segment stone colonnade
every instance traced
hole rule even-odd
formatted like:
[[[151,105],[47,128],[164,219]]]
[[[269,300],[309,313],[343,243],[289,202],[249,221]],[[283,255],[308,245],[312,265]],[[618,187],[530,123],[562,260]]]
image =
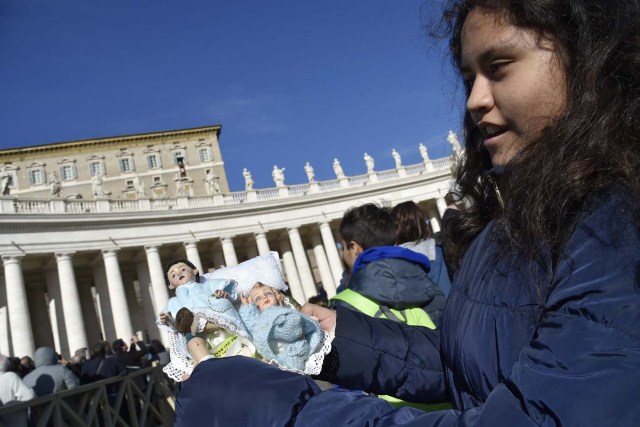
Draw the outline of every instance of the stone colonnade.
[[[50,345],[66,357],[100,339],[112,341],[118,337],[127,340],[135,333],[147,332],[143,339],[158,338],[166,345],[167,339],[154,324],[157,313],[166,306],[170,293],[164,281],[163,263],[175,258],[185,256],[202,271],[212,268],[237,265],[242,260],[265,254],[272,250],[279,252],[284,272],[294,299],[301,303],[318,294],[320,284],[330,299],[335,293],[344,269],[336,238],[329,221],[241,235],[225,236],[203,240],[192,239],[181,243],[185,248],[176,250],[176,242],[146,244],[139,247],[62,251],[52,254],[48,268],[42,267],[36,273],[45,280],[45,289],[34,296],[25,280],[22,263],[31,255],[2,255],[6,293],[5,310],[0,299],[0,353],[18,356],[33,355],[37,346]],[[436,199],[435,208],[426,209],[432,227],[436,232],[440,230],[439,219],[447,206],[443,199]],[[74,265],[74,257],[86,257],[88,252],[93,256],[89,266]]]

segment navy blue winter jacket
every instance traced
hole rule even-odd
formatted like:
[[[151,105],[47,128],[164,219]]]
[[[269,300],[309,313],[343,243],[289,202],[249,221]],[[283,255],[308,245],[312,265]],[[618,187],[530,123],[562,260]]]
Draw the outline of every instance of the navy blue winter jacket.
[[[436,325],[440,324],[445,302],[444,292],[429,278],[430,263],[428,258],[424,255],[402,247],[394,246],[382,246],[368,249],[360,254],[354,264],[353,271],[348,282],[348,288],[372,300],[381,305],[398,310],[417,307],[422,308]],[[344,301],[334,300],[331,307],[343,306],[353,308]]]
[[[326,377],[352,389],[362,389],[381,394],[395,394],[404,400],[437,401],[446,396],[454,402],[454,410],[426,413],[407,407],[396,409],[377,398],[330,390],[322,392],[304,376],[298,376],[240,357],[202,362],[184,385],[176,407],[176,426],[189,425],[191,421],[207,421],[196,425],[395,426],[637,426],[640,418],[640,235],[636,224],[637,210],[628,197],[619,194],[595,199],[580,218],[563,253],[552,269],[527,262],[504,250],[491,222],[467,249],[446,304],[441,330],[435,331],[373,318],[338,307],[336,334],[332,351],[322,367]],[[187,413],[199,405],[208,418],[194,418]],[[219,408],[212,417],[206,402]]]

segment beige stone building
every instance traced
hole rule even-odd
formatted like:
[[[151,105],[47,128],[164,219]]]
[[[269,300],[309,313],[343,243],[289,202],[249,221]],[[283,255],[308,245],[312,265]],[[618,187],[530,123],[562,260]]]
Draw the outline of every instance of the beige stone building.
[[[0,175],[9,178],[7,193],[22,199],[135,199],[142,198],[159,199],[229,192],[223,161],[219,145],[220,125],[194,128],[74,141],[10,149],[0,150]]]

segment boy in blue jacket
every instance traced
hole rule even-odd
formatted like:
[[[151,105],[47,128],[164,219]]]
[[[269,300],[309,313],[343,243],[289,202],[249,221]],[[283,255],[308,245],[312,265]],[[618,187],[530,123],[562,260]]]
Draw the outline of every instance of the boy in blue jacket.
[[[350,271],[343,288],[332,301],[331,307],[342,306],[359,311],[365,311],[354,299],[377,305],[380,313],[373,313],[374,317],[387,317],[407,324],[405,316],[397,315],[398,311],[402,313],[409,309],[420,308],[427,314],[434,325],[438,326],[446,299],[442,291],[428,276],[430,265],[428,258],[423,255],[402,247],[395,246],[395,222],[389,211],[374,204],[367,204],[348,210],[344,215],[339,228],[342,239],[343,258]],[[369,302],[362,300],[361,296],[366,298]],[[422,326],[433,326],[428,323]]]

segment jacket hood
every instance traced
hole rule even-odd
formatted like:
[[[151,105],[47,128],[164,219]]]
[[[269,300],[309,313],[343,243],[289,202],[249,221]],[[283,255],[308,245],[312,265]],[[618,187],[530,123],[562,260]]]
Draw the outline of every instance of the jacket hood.
[[[34,360],[36,369],[42,366],[51,365],[56,365],[58,362],[58,355],[53,348],[49,347],[41,347],[36,350]]]
[[[430,263],[428,258],[424,255],[402,247],[396,246],[380,246],[367,249],[360,254],[355,261],[351,272],[355,274],[355,273],[369,263],[383,259],[387,259],[391,258],[396,259],[401,259],[421,265],[428,272],[430,268]]]
[[[428,257],[429,260],[432,261],[436,260],[436,241],[432,237],[427,239],[414,242],[409,242],[398,245],[400,246],[409,249],[415,252],[420,253]]]
[[[403,309],[411,307],[423,307],[430,303],[436,296],[443,293],[428,277],[428,269],[423,262],[416,262],[403,258],[383,258],[367,263],[352,274],[348,284],[348,288],[374,300],[380,304],[396,309]],[[421,258],[428,263],[427,258],[408,249],[400,248]]]

